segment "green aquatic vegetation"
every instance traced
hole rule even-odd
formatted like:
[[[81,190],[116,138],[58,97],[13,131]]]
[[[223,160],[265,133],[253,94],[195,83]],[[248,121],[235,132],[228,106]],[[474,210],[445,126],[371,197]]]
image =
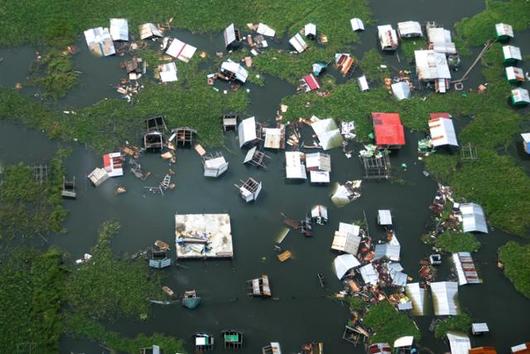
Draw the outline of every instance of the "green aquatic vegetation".
[[[457,47],[462,51],[467,52],[465,49],[471,46],[479,46],[491,39],[495,39],[496,34],[495,29],[495,24],[502,22],[512,25],[515,31],[520,31],[526,29],[530,24],[528,16],[530,12],[530,2],[523,0],[512,0],[508,1],[490,0],[486,0],[486,9],[470,18],[464,18],[455,25],[457,36]]]
[[[469,233],[454,232],[450,231],[446,231],[437,237],[435,241],[435,246],[445,252],[451,253],[462,252],[473,252],[477,251],[480,247],[480,243],[474,235]]]
[[[65,153],[60,151],[56,157],[51,161],[49,167],[48,178],[43,180],[42,184],[35,180],[33,168],[27,165],[21,164],[7,166],[0,177],[1,182],[0,195],[0,238],[30,238],[39,235],[43,237],[50,232],[62,232],[62,225],[67,213],[63,207],[61,198],[62,178],[64,174],[62,162]]]
[[[77,314],[68,314],[65,318],[65,329],[68,334],[77,337],[83,337],[103,344],[108,348],[116,352],[135,353],[139,352],[139,348],[145,348],[150,347],[154,344],[158,345],[163,352],[170,353],[183,353],[185,352],[182,340],[155,333],[149,336],[141,334],[133,338],[124,337],[118,333],[110,330],[99,323],[81,315]]]
[[[280,38],[287,29],[296,31],[307,22],[314,21],[330,39],[340,45],[353,42],[357,37],[351,30],[349,19],[355,16],[369,22],[372,16],[365,0],[342,0],[313,2],[308,0],[289,2],[278,0],[244,0],[236,2],[227,2],[223,0],[213,0],[208,2],[183,0],[172,1],[168,0],[147,3],[139,0],[113,0],[95,3],[77,0],[56,0],[51,3],[44,0],[36,0],[29,2],[18,2],[14,0],[5,0],[0,5],[0,27],[10,29],[0,40],[0,45],[12,45],[24,43],[36,43],[45,42],[60,45],[72,43],[82,31],[94,26],[108,26],[108,17],[124,17],[129,19],[131,32],[136,35],[138,25],[144,22],[164,22],[173,17],[173,26],[201,32],[220,31],[233,21],[242,28],[247,23],[265,22],[277,31]]]
[[[71,55],[67,52],[56,49],[49,49],[42,57],[39,61],[34,64],[35,67],[31,83],[43,89],[44,95],[56,99],[63,97],[77,82],[77,78],[78,76],[73,67]]]
[[[14,90],[0,89],[0,119],[19,120],[30,126],[43,130],[51,137],[78,141],[89,145],[99,151],[114,148],[121,145],[126,140],[139,144],[138,135],[144,128],[144,119],[154,115],[164,115],[169,127],[189,126],[197,129],[201,142],[207,145],[220,144],[222,140],[222,130],[220,117],[227,111],[244,112],[248,104],[248,95],[243,89],[225,94],[216,91],[206,84],[206,72],[198,70],[199,58],[187,63],[177,62],[179,81],[174,83],[160,84],[150,81],[145,82],[145,87],[135,98],[132,105],[121,99],[103,100],[69,115],[59,112],[50,110],[43,105],[19,94]]]
[[[405,60],[408,62],[414,60],[414,51],[417,50],[427,49],[427,41],[425,37],[421,38],[417,38],[401,39],[400,44],[400,51],[403,55]]]
[[[522,245],[515,242],[511,241],[499,248],[498,256],[499,254],[499,260],[504,264],[504,273],[510,280],[518,291],[528,298],[530,298],[530,244]]]
[[[58,346],[60,337],[63,329],[60,312],[63,301],[64,281],[66,274],[61,264],[61,255],[57,250],[51,249],[45,252],[41,253],[31,249],[18,249],[13,251],[3,260],[0,269],[0,280],[2,284],[0,288],[0,347],[4,353],[55,353],[59,350]]]
[[[453,331],[466,333],[470,330],[472,322],[471,318],[468,314],[464,313],[459,315],[454,316],[450,316],[446,319],[441,321],[436,324],[434,332],[436,338],[440,339],[445,338],[447,333]]]
[[[409,318],[406,314],[400,312],[392,305],[388,301],[383,301],[369,308],[364,318],[364,324],[372,330],[373,334],[370,338],[371,343],[383,342],[392,343],[398,338],[402,336],[414,336],[415,340],[420,340],[421,334],[414,321]]]
[[[96,320],[114,320],[125,317],[144,318],[149,312],[149,304],[148,299],[161,293],[159,284],[156,279],[150,276],[146,263],[140,260],[136,261],[116,258],[113,254],[111,248],[111,239],[119,230],[119,222],[105,222],[100,228],[98,241],[91,253],[93,257],[90,261],[73,269],[67,280],[65,295],[72,312]]]
[[[368,80],[377,84],[383,84],[384,78],[390,75],[390,69],[382,67],[384,64],[383,59],[381,55],[377,49],[373,48],[364,53],[359,65],[364,75],[366,75]]]

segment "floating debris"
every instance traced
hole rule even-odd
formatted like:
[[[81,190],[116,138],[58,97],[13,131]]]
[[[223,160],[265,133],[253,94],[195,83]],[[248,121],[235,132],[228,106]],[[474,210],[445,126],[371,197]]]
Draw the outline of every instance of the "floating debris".
[[[347,181],[343,184],[337,184],[331,196],[332,202],[338,207],[342,207],[357,199],[361,196],[360,189],[362,181],[360,180],[353,180],[351,181]]]

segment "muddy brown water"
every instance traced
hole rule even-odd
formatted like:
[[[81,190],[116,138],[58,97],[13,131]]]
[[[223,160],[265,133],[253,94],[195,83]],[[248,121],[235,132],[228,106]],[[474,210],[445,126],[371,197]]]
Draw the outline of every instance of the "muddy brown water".
[[[97,189],[86,183],[86,174],[101,163],[101,157],[83,146],[73,145],[73,151],[66,163],[68,174],[76,176],[78,183],[78,200],[64,202],[70,213],[66,222],[67,234],[50,236],[50,242],[66,250],[76,259],[95,245],[98,225],[112,217],[122,224],[121,230],[111,243],[116,254],[129,255],[145,248],[158,239],[173,243],[175,213],[230,213],[235,256],[233,260],[185,261],[182,266],[160,271],[166,279],[165,283],[178,293],[194,287],[204,299],[202,305],[195,311],[186,310],[179,305],[153,305],[151,317],[146,321],[119,318],[107,327],[128,336],[157,332],[185,339],[188,350],[192,351],[191,335],[199,331],[215,334],[220,345],[219,331],[229,328],[241,329],[245,334],[245,346],[241,353],[256,353],[269,341],[280,341],[285,354],[297,352],[301,344],[313,340],[324,341],[327,354],[364,353],[364,348],[354,346],[341,340],[342,329],[348,318],[347,308],[329,297],[342,287],[332,271],[333,254],[329,249],[334,231],[340,223],[362,219],[365,211],[373,237],[382,239],[383,233],[374,222],[377,209],[387,208],[392,210],[402,250],[402,264],[408,274],[417,279],[418,261],[430,252],[418,239],[431,219],[428,207],[434,195],[437,183],[422,174],[423,165],[416,157],[417,134],[407,132],[407,146],[392,156],[392,163],[401,182],[363,182],[361,198],[343,208],[334,207],[328,197],[333,186],[313,186],[308,183],[294,184],[285,182],[283,153],[270,153],[271,159],[266,170],[243,166],[243,155],[232,132],[226,134],[224,147],[220,149],[230,163],[229,171],[219,179],[207,179],[202,176],[201,160],[193,150],[179,150],[174,168],[176,189],[164,196],[149,194],[143,186],[157,185],[169,167],[157,154],[145,154],[141,159],[142,166],[153,173],[146,182],[141,182],[128,173],[123,177],[109,180]],[[488,323],[492,334],[472,338],[472,345],[494,345],[502,354],[510,346],[530,338],[530,302],[514,290],[513,286],[496,267],[496,250],[507,241],[519,239],[493,229],[489,234],[478,236],[482,243],[481,251],[474,257],[484,284],[459,287],[459,301],[475,321]],[[80,107],[117,95],[112,87],[124,75],[119,68],[120,58],[93,58],[80,39],[81,52],[75,57],[76,66],[81,73],[79,86],[57,104],[62,107]],[[378,23],[391,23],[411,19],[423,22],[433,19],[448,27],[463,16],[470,16],[482,9],[482,1],[397,1],[384,0],[371,5]],[[59,144],[46,138],[42,133],[8,122],[0,122],[0,164],[19,162],[39,163],[49,159]],[[328,206],[330,217],[327,226],[316,226],[312,239],[290,232],[281,246],[294,254],[294,258],[284,263],[277,262],[274,241],[283,227],[280,212],[295,218],[303,217],[316,202]],[[282,97],[293,94],[295,88],[280,80],[266,76],[264,88],[248,85],[252,102],[248,113],[261,121],[271,121]],[[0,57],[6,58],[0,65],[0,85],[10,87],[24,79],[31,64],[32,48],[23,47],[12,49],[0,49]],[[332,150],[332,182],[361,178],[362,172],[358,158],[347,159],[340,150]],[[248,298],[245,281],[261,274],[268,274],[276,301]],[[264,189],[256,203],[245,204],[232,185],[249,176],[262,181]],[[222,49],[222,35],[200,35],[178,30],[178,37],[212,53]],[[415,318],[423,337],[421,344],[436,353],[449,351],[447,343],[435,339],[428,329],[432,316]],[[61,352],[98,353],[104,350],[88,340],[65,337],[61,341]],[[361,36],[362,43],[354,48],[355,55],[375,46],[375,27],[369,27]],[[438,279],[443,280],[451,275],[447,259],[440,270]],[[128,192],[119,196],[112,194],[118,184],[127,186]],[[316,273],[322,273],[327,280],[327,288],[321,289]],[[480,74],[475,71],[469,81],[471,86],[481,82]],[[385,56],[389,64],[398,65],[395,56]],[[409,167],[405,170],[398,168],[403,162]],[[219,344],[214,352],[224,352]]]

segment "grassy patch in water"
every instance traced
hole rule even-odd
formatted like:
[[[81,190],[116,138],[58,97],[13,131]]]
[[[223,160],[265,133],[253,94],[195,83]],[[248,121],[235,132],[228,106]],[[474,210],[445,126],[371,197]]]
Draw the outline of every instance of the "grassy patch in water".
[[[426,49],[428,45],[427,46],[427,41],[425,37],[420,38],[416,38],[402,39],[400,42],[400,50],[404,57],[404,58],[408,63],[415,59],[414,52],[415,50],[419,50]]]
[[[78,314],[68,314],[65,318],[65,328],[67,333],[75,337],[82,337],[104,344],[104,346],[116,352],[131,353],[135,353],[139,352],[140,348],[149,348],[154,344],[158,345],[163,352],[168,353],[183,353],[185,352],[182,340],[156,333],[148,336],[142,333],[133,338],[125,337],[114,331],[110,331],[98,322]]]
[[[477,251],[480,247],[480,243],[474,235],[469,233],[463,233],[447,231],[437,237],[435,242],[435,246],[445,252],[451,253],[462,252],[473,252]]]
[[[466,48],[472,46],[480,46],[488,40],[496,38],[495,23],[506,23],[511,25],[515,31],[522,31],[529,27],[530,23],[528,15],[530,12],[530,2],[525,0],[512,0],[508,1],[490,0],[486,0],[486,9],[472,17],[463,19],[455,24],[457,45],[460,51],[468,52]]]
[[[48,49],[42,57],[41,60],[35,63],[33,77],[31,83],[43,89],[45,96],[57,99],[63,97],[77,82],[77,78],[78,76],[74,70],[71,56],[68,52],[55,49]]]
[[[62,225],[67,213],[62,205],[61,192],[64,172],[62,163],[65,152],[61,149],[48,166],[48,178],[41,184],[35,180],[33,167],[23,164],[11,165],[6,167],[0,177],[0,238],[8,239],[19,238],[29,238],[39,235],[44,236],[50,232],[62,232]]]
[[[100,227],[98,242],[91,251],[92,257],[90,261],[79,266],[70,273],[66,286],[66,298],[73,311],[77,314],[98,320],[114,320],[125,317],[136,318],[145,318],[149,311],[149,304],[148,299],[161,294],[159,285],[155,279],[150,277],[147,265],[144,261],[122,260],[113,256],[111,248],[111,239],[118,232],[120,225],[116,222],[106,222]]]
[[[499,248],[499,260],[504,264],[504,273],[514,285],[517,290],[525,296],[530,299],[530,244],[522,245],[512,241]]]
[[[145,22],[161,22],[173,18],[173,26],[201,32],[212,31],[220,31],[233,22],[242,28],[247,23],[264,22],[276,30],[280,38],[289,28],[289,32],[297,31],[308,22],[315,22],[320,30],[328,35],[330,40],[340,44],[351,43],[357,36],[352,32],[349,20],[353,17],[359,17],[368,22],[370,18],[370,11],[364,0],[340,0],[315,2],[308,0],[289,2],[281,0],[245,0],[234,2],[229,2],[222,0],[212,0],[207,2],[194,0],[164,0],[146,3],[139,0],[113,0],[102,2],[89,2],[78,0],[56,0],[52,2],[41,0],[23,2],[12,0],[5,0],[0,5],[0,27],[9,29],[0,40],[0,45],[14,45],[24,43],[36,43],[45,42],[63,45],[70,43],[86,29],[98,26],[108,26],[108,17],[124,17],[129,19],[131,32],[136,35],[138,25]]]
[[[207,145],[221,144],[222,137],[221,115],[227,111],[244,112],[248,104],[248,95],[243,89],[225,94],[216,91],[206,84],[206,72],[198,70],[198,59],[186,64],[177,62],[179,82],[160,84],[151,81],[145,82],[145,87],[135,98],[132,105],[121,99],[112,99],[104,100],[71,114],[50,110],[41,104],[8,89],[0,89],[0,118],[21,121],[28,125],[44,131],[51,137],[78,141],[89,145],[99,151],[110,149],[120,146],[127,140],[140,145],[140,138],[144,128],[144,119],[159,114],[164,115],[169,128],[184,126],[189,126],[198,130],[200,141]]]
[[[0,288],[0,347],[3,353],[54,353],[58,352],[59,339],[63,329],[60,312],[63,301],[64,281],[66,274],[61,265],[61,254],[55,250],[49,250],[43,253],[28,249],[19,249],[9,254],[2,262],[0,269],[0,280],[2,284]]]
[[[402,336],[414,336],[415,340],[420,340],[421,334],[415,323],[405,314],[400,312],[392,305],[388,301],[383,301],[369,308],[364,318],[364,324],[372,330],[373,334],[369,339],[371,343],[384,342],[393,344],[394,340]]]
[[[448,332],[454,331],[459,332],[468,333],[471,327],[472,321],[471,317],[468,314],[464,313],[459,315],[454,316],[450,316],[446,319],[441,321],[436,324],[434,332],[436,338],[440,339],[444,338]]]

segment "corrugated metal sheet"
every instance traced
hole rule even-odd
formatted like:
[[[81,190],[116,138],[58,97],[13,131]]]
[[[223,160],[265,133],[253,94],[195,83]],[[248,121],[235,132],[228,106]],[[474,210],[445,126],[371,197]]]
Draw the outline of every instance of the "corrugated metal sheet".
[[[472,258],[471,254],[468,252],[459,252],[452,255],[453,262],[455,266],[459,285],[472,284],[478,284],[482,283],[481,279],[478,276],[475,265]]]
[[[183,42],[176,38],[174,38],[171,42],[169,46],[166,51],[166,55],[167,54],[184,62],[189,62],[193,56],[197,48],[188,44]]]
[[[308,46],[299,32],[292,37],[290,38],[289,42],[299,54],[306,50]]]
[[[332,118],[323,119],[319,119],[314,116],[311,118],[316,119],[311,125],[317,136],[319,140],[319,144],[322,146],[323,150],[327,150],[341,146],[343,141],[340,131],[334,119]]]
[[[398,46],[398,41],[397,32],[393,29],[391,25],[380,25],[382,26],[377,26],[378,30],[378,34],[380,45],[382,50],[395,50]]]
[[[353,31],[364,31],[365,29],[364,25],[362,20],[358,18],[353,18],[350,20],[351,26]]]
[[[412,303],[413,307],[412,313],[417,316],[421,316],[425,315],[426,311],[426,293],[425,289],[421,288],[419,283],[411,283],[406,285],[406,294],[410,299]]]
[[[147,39],[153,37],[162,37],[163,35],[159,28],[155,25],[152,23],[146,23],[139,26],[139,31],[140,37],[142,40]]]
[[[247,144],[253,142],[257,141],[256,126],[256,122],[254,116],[248,118],[241,121],[238,127],[238,133],[240,148]]]
[[[404,128],[402,124],[398,113],[387,113],[373,112],[372,116],[375,134],[375,138],[377,146],[400,146],[405,144],[405,137]]]
[[[232,43],[236,41],[236,37],[235,28],[234,24],[232,23],[225,29],[223,34],[224,36],[225,47],[227,47],[231,45]]]
[[[335,273],[338,279],[342,279],[344,276],[349,270],[359,266],[361,264],[357,259],[356,257],[351,254],[344,254],[346,255],[341,255],[336,257],[334,260],[334,267]]]
[[[243,83],[245,83],[248,77],[248,72],[243,66],[238,63],[231,61],[233,60],[227,60],[229,61],[224,61],[221,65],[221,71],[229,72],[235,75],[235,78],[239,81]]]
[[[429,126],[432,143],[434,147],[449,145],[454,146],[458,146],[458,143],[454,127],[453,122],[448,113],[431,113],[431,117],[429,121]]]
[[[409,98],[411,93],[410,91],[410,87],[409,83],[404,81],[400,81],[391,85],[391,88],[394,95],[398,100],[408,99]]]
[[[92,53],[98,56],[108,56],[116,54],[115,48],[108,28],[98,27],[84,31],[84,34],[87,45]]]
[[[367,284],[377,285],[377,284],[379,280],[379,274],[376,270],[372,263],[368,263],[358,269],[362,277],[364,282]]]
[[[499,23],[495,25],[496,31],[497,36],[503,36],[514,37],[514,34],[513,29],[511,25],[502,23]]]
[[[522,56],[520,48],[514,46],[508,45],[502,47],[504,58],[505,59],[514,59],[520,61],[522,60]]]
[[[304,78],[303,78],[309,90],[307,91],[312,91],[317,90],[321,87],[320,86],[317,80],[312,73],[308,75],[304,76]]]
[[[445,54],[436,52],[433,50],[416,50],[415,52],[416,72],[420,80],[425,80],[429,81],[439,79],[450,79],[451,75]]]
[[[389,243],[377,244],[375,247],[375,255],[374,259],[379,259],[385,257],[393,261],[399,261],[400,257],[400,243],[394,235]]]
[[[303,164],[302,160],[304,153],[297,151],[285,151],[286,169],[286,178],[291,179],[307,179],[306,169],[304,164]]]
[[[384,210],[378,210],[378,217],[377,215],[378,224],[381,225],[385,226],[386,225],[392,225],[392,220],[391,211],[387,209],[382,209]]]
[[[405,22],[400,22],[397,24],[398,30],[400,37],[405,38],[421,37],[423,36],[423,32],[420,23],[416,21],[403,21]]]
[[[448,332],[447,337],[449,341],[451,352],[451,354],[468,354],[471,347],[471,343],[469,337],[465,334],[453,332]]]
[[[258,24],[257,33],[261,34],[265,36],[274,37],[275,35],[275,30],[268,26],[268,25],[261,23]]]
[[[484,212],[481,206],[475,203],[464,203],[460,205],[460,211],[462,214],[462,220],[463,232],[479,232],[488,233],[488,228],[487,226]]]
[[[110,21],[110,34],[113,40],[116,41],[127,41],[129,40],[129,36],[128,23],[127,19],[121,18],[111,18]]]
[[[434,310],[434,314],[437,316],[441,316],[456,315],[460,313],[459,307],[457,303],[458,287],[458,282],[452,282],[446,281],[444,282],[434,282],[430,283],[432,294]]]

